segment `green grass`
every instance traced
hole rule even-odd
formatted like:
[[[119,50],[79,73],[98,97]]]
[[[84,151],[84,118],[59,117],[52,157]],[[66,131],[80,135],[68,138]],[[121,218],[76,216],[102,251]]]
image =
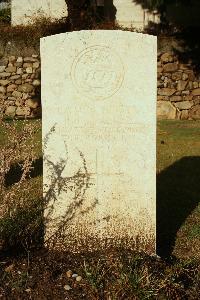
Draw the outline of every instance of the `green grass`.
[[[200,258],[199,248],[200,249],[200,182],[200,121],[159,121],[157,125],[157,207],[158,249],[161,254],[173,254],[178,257],[191,258]],[[41,195],[42,188],[41,159],[40,162],[40,171],[36,172],[35,176],[29,180],[29,184],[33,190],[37,191]],[[40,142],[36,150],[38,158],[42,156],[41,139],[41,121],[35,120],[29,120],[29,122],[36,122],[39,130],[35,136],[35,140]],[[0,127],[0,145],[6,144],[6,137]],[[14,121],[19,131],[22,127],[23,121]]]

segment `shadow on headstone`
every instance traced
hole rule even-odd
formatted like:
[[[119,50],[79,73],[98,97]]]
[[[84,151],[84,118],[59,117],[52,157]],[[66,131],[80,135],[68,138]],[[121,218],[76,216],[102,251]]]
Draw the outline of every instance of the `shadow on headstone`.
[[[175,244],[176,235],[179,229],[186,219],[198,205],[200,201],[200,157],[184,157],[167,168],[157,176],[157,254],[163,257],[167,257],[171,255]]]

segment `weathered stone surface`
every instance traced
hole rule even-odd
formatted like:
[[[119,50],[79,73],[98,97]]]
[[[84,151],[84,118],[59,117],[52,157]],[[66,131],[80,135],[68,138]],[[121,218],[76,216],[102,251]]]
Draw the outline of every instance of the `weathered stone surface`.
[[[194,105],[200,104],[200,96],[194,96],[193,99]]]
[[[193,88],[196,89],[199,87],[199,83],[197,82],[193,82]]]
[[[158,90],[158,95],[165,96],[172,96],[176,91],[176,89],[172,88],[163,88]]]
[[[67,12],[67,6],[65,0],[48,0],[44,1],[38,0],[28,0],[30,1],[24,0],[12,0],[11,5],[12,14],[11,15],[11,23],[13,26],[20,25],[26,25],[31,24],[42,18],[47,18],[49,23],[49,20],[62,19],[63,17],[67,17],[68,13]]]
[[[26,106],[27,106],[33,109],[37,108],[39,105],[39,99],[35,98],[31,99],[26,100],[25,104],[26,102]]]
[[[180,80],[179,82],[178,80],[177,89],[178,91],[182,91],[185,90],[185,89],[187,85],[187,81]]]
[[[16,62],[18,63],[22,63],[23,61],[23,57],[18,57]]]
[[[16,61],[16,57],[15,56],[11,56],[7,59],[10,60],[8,61],[12,63]]]
[[[0,66],[0,73],[4,72],[6,67],[4,66]]]
[[[189,116],[189,114],[188,110],[182,110],[180,119],[183,120],[187,120]]]
[[[168,63],[163,66],[163,71],[166,72],[174,72],[178,70],[178,65],[175,63]]]
[[[22,84],[22,80],[20,79],[19,79],[15,81],[15,84],[20,85]]]
[[[184,73],[180,72],[174,72],[176,73],[172,73],[172,79],[175,80],[181,80],[182,78],[182,74]]]
[[[192,92],[192,95],[196,96],[200,95],[200,88],[196,88],[198,89],[194,89]]]
[[[40,63],[38,62],[34,62],[33,64],[33,68],[37,69],[38,67],[39,69]]]
[[[192,90],[193,88],[193,82],[191,81],[189,81],[187,87],[185,87],[189,90]]]
[[[37,79],[36,78],[33,82],[33,85],[36,86],[40,86],[41,85],[41,81]]]
[[[172,55],[168,53],[164,53],[163,55],[162,53],[160,60],[161,58],[161,61],[165,63],[169,62],[173,62],[173,56]]]
[[[3,99],[4,101],[7,97],[6,98],[5,94],[0,93],[0,99],[2,100]]]
[[[31,74],[33,73],[33,68],[31,67],[27,67],[26,69],[26,73]]]
[[[0,85],[5,86],[9,84],[11,82],[8,80],[0,80]]]
[[[184,90],[186,91],[182,91],[181,94],[184,95],[189,95],[190,93],[190,91],[188,90]]]
[[[160,119],[176,119],[177,114],[177,110],[176,109],[170,102],[164,101],[158,101],[157,104],[157,118]]]
[[[5,78],[5,77],[9,77],[11,74],[12,73],[3,72],[1,74],[0,72],[0,77]]]
[[[196,105],[192,107],[189,112],[189,117],[195,120],[199,120],[200,118],[200,105]]]
[[[189,101],[193,100],[193,96],[191,95],[187,95],[183,96],[183,98],[184,101]]]
[[[21,98],[22,97],[22,93],[18,91],[15,91],[11,94],[16,98]]]
[[[28,62],[27,62],[23,64],[23,68],[25,68],[25,69],[29,67],[32,67],[34,65],[32,63]]]
[[[44,160],[44,179],[45,189],[51,186],[51,174],[56,175],[47,162],[46,156],[56,164],[67,159],[67,164],[62,173],[63,178],[74,175],[86,165],[89,183],[84,193],[84,200],[81,209],[87,213],[81,214],[76,209],[76,215],[65,231],[66,237],[64,241],[70,247],[77,247],[77,243],[87,242],[87,250],[92,237],[101,241],[99,245],[103,245],[109,236],[111,245],[126,239],[126,243],[136,238],[140,240],[143,235],[140,247],[149,252],[155,251],[155,228],[156,222],[155,215],[156,209],[155,196],[156,134],[156,122],[155,122],[157,62],[156,52],[157,44],[156,38],[152,36],[130,32],[113,30],[101,31],[92,30],[60,34],[41,39],[42,82],[43,128],[43,139],[48,134],[54,124],[58,123],[45,149]],[[79,200],[74,201],[74,189],[70,194],[62,189],[59,195],[55,190],[57,199],[51,211],[46,210],[50,221],[46,229],[46,237],[53,234],[56,230],[59,223],[68,212],[69,203],[76,204]],[[151,250],[147,250],[146,245],[150,243]],[[68,239],[71,231],[73,240]],[[84,228],[84,235],[78,229]],[[84,170],[82,178],[87,177]],[[49,203],[50,207],[53,199]]]
[[[0,86],[0,93],[6,94],[4,93],[6,93],[6,88],[4,86]]]
[[[188,69],[188,65],[186,64],[184,64],[180,63],[179,66],[180,70],[187,70]]]
[[[23,75],[23,68],[17,68],[17,74],[21,75],[22,73]]]
[[[169,101],[169,97],[167,96],[159,96],[158,94],[157,99],[159,101]]]
[[[26,116],[30,115],[30,108],[26,107],[17,107],[16,111],[16,115],[19,116]]]
[[[192,107],[193,103],[192,101],[184,101],[180,102],[177,102],[173,104],[179,109],[182,110],[190,109]]]
[[[34,89],[34,87],[30,84],[26,83],[24,84],[20,86],[19,85],[18,91],[26,93],[29,93],[33,91]]]
[[[183,100],[182,96],[178,96],[180,95],[176,96],[178,95],[170,97],[170,101],[173,102],[178,102]]]
[[[12,66],[13,67],[8,67],[4,70],[8,73],[11,73],[16,72],[16,67]]]
[[[7,107],[5,111],[5,115],[9,116],[10,117],[14,117],[15,116],[16,108],[15,106],[11,106]]]
[[[189,77],[187,73],[182,73],[182,80],[184,80],[184,81],[188,79]]]
[[[7,92],[13,92],[17,87],[17,85],[13,84],[9,85],[7,88]]]
[[[157,71],[159,74],[163,72],[163,68],[162,67],[158,67],[157,70]]]
[[[5,66],[6,67],[8,63],[8,58],[4,57],[3,56],[0,60],[0,66]]]
[[[10,80],[16,80],[20,78],[20,75],[14,75],[10,77]]]

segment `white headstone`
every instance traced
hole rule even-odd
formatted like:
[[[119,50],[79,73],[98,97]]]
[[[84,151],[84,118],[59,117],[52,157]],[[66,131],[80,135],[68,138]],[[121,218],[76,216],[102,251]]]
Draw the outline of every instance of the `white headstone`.
[[[103,246],[124,243],[131,247],[135,246],[148,252],[155,252],[156,206],[156,114],[157,45],[156,38],[149,35],[120,31],[102,31],[98,30],[67,33],[41,38],[42,84],[43,131],[44,163],[44,199],[49,203],[45,213],[46,223],[46,238],[65,236],[62,243],[74,251],[78,251],[82,246],[88,249]]]
[[[59,19],[63,18],[68,16],[67,7],[65,0],[15,0],[11,0],[11,23],[13,26],[20,25],[26,25],[34,23],[37,20],[44,17],[52,20]]]
[[[116,10],[116,22],[121,26],[129,28],[131,27],[135,28],[139,30],[143,30],[148,24],[151,20],[151,22],[159,23],[159,18],[158,14],[155,14],[146,10],[139,4],[138,4],[132,0],[113,0],[113,5],[115,6]]]

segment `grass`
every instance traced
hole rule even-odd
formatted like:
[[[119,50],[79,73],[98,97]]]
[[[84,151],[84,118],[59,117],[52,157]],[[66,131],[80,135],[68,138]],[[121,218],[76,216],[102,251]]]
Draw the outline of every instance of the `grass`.
[[[157,248],[162,248],[163,243],[165,249],[160,249],[161,253],[173,250],[173,254],[178,257],[185,258],[200,258],[200,254],[198,249],[200,249],[200,231],[198,230],[200,222],[200,137],[200,121],[159,121],[157,129],[157,210],[158,232],[158,237],[160,241]],[[164,242],[166,239],[170,240],[169,245]]]
[[[200,258],[200,231],[199,227],[200,221],[200,163],[200,121],[159,121],[157,125],[157,221],[158,251],[160,255],[174,255],[180,258]],[[39,130],[35,136],[36,141],[40,142],[36,150],[38,159],[35,164],[35,171],[33,171],[31,178],[28,183],[32,190],[32,196],[41,195],[42,191],[42,168],[41,127],[41,122],[38,120],[28,120],[36,124]],[[13,182],[17,181],[17,169],[13,168],[9,174],[8,181]],[[6,143],[6,137],[0,127],[0,145]],[[19,130],[22,128],[23,120],[17,120],[13,122]],[[168,240],[168,245],[165,241]],[[29,198],[33,198],[28,195]]]
[[[102,300],[165,299],[198,299],[200,292],[199,254],[200,244],[200,189],[199,185],[200,179],[200,121],[159,121],[157,127],[157,223],[158,249],[160,255],[167,256],[167,261],[120,249],[116,250],[110,249],[106,253],[78,254],[64,253],[42,250],[35,251],[25,246],[25,255],[14,257],[0,257],[0,294],[7,299],[81,299]],[[34,223],[38,214],[37,207],[37,199],[41,198],[42,188],[42,175],[41,122],[37,120],[29,120],[37,125],[39,130],[35,136],[35,140],[40,142],[36,150],[38,159],[31,177],[25,184],[29,186],[31,193],[27,194],[27,203],[32,201],[32,210],[27,215],[26,208],[18,211],[14,218],[7,217],[6,220],[1,220],[0,225],[6,228],[5,233],[13,239],[23,238],[23,243],[27,243],[26,236],[32,229],[31,224],[33,223],[33,229],[37,228]],[[66,273],[69,270],[82,276],[82,281],[78,284],[74,278],[67,278]],[[10,185],[17,180],[18,172],[15,167],[9,177]],[[6,144],[6,137],[0,127],[0,145]],[[22,120],[12,121],[20,131],[23,124]],[[66,284],[72,287],[70,291],[65,291]],[[37,232],[35,237],[40,238]]]

